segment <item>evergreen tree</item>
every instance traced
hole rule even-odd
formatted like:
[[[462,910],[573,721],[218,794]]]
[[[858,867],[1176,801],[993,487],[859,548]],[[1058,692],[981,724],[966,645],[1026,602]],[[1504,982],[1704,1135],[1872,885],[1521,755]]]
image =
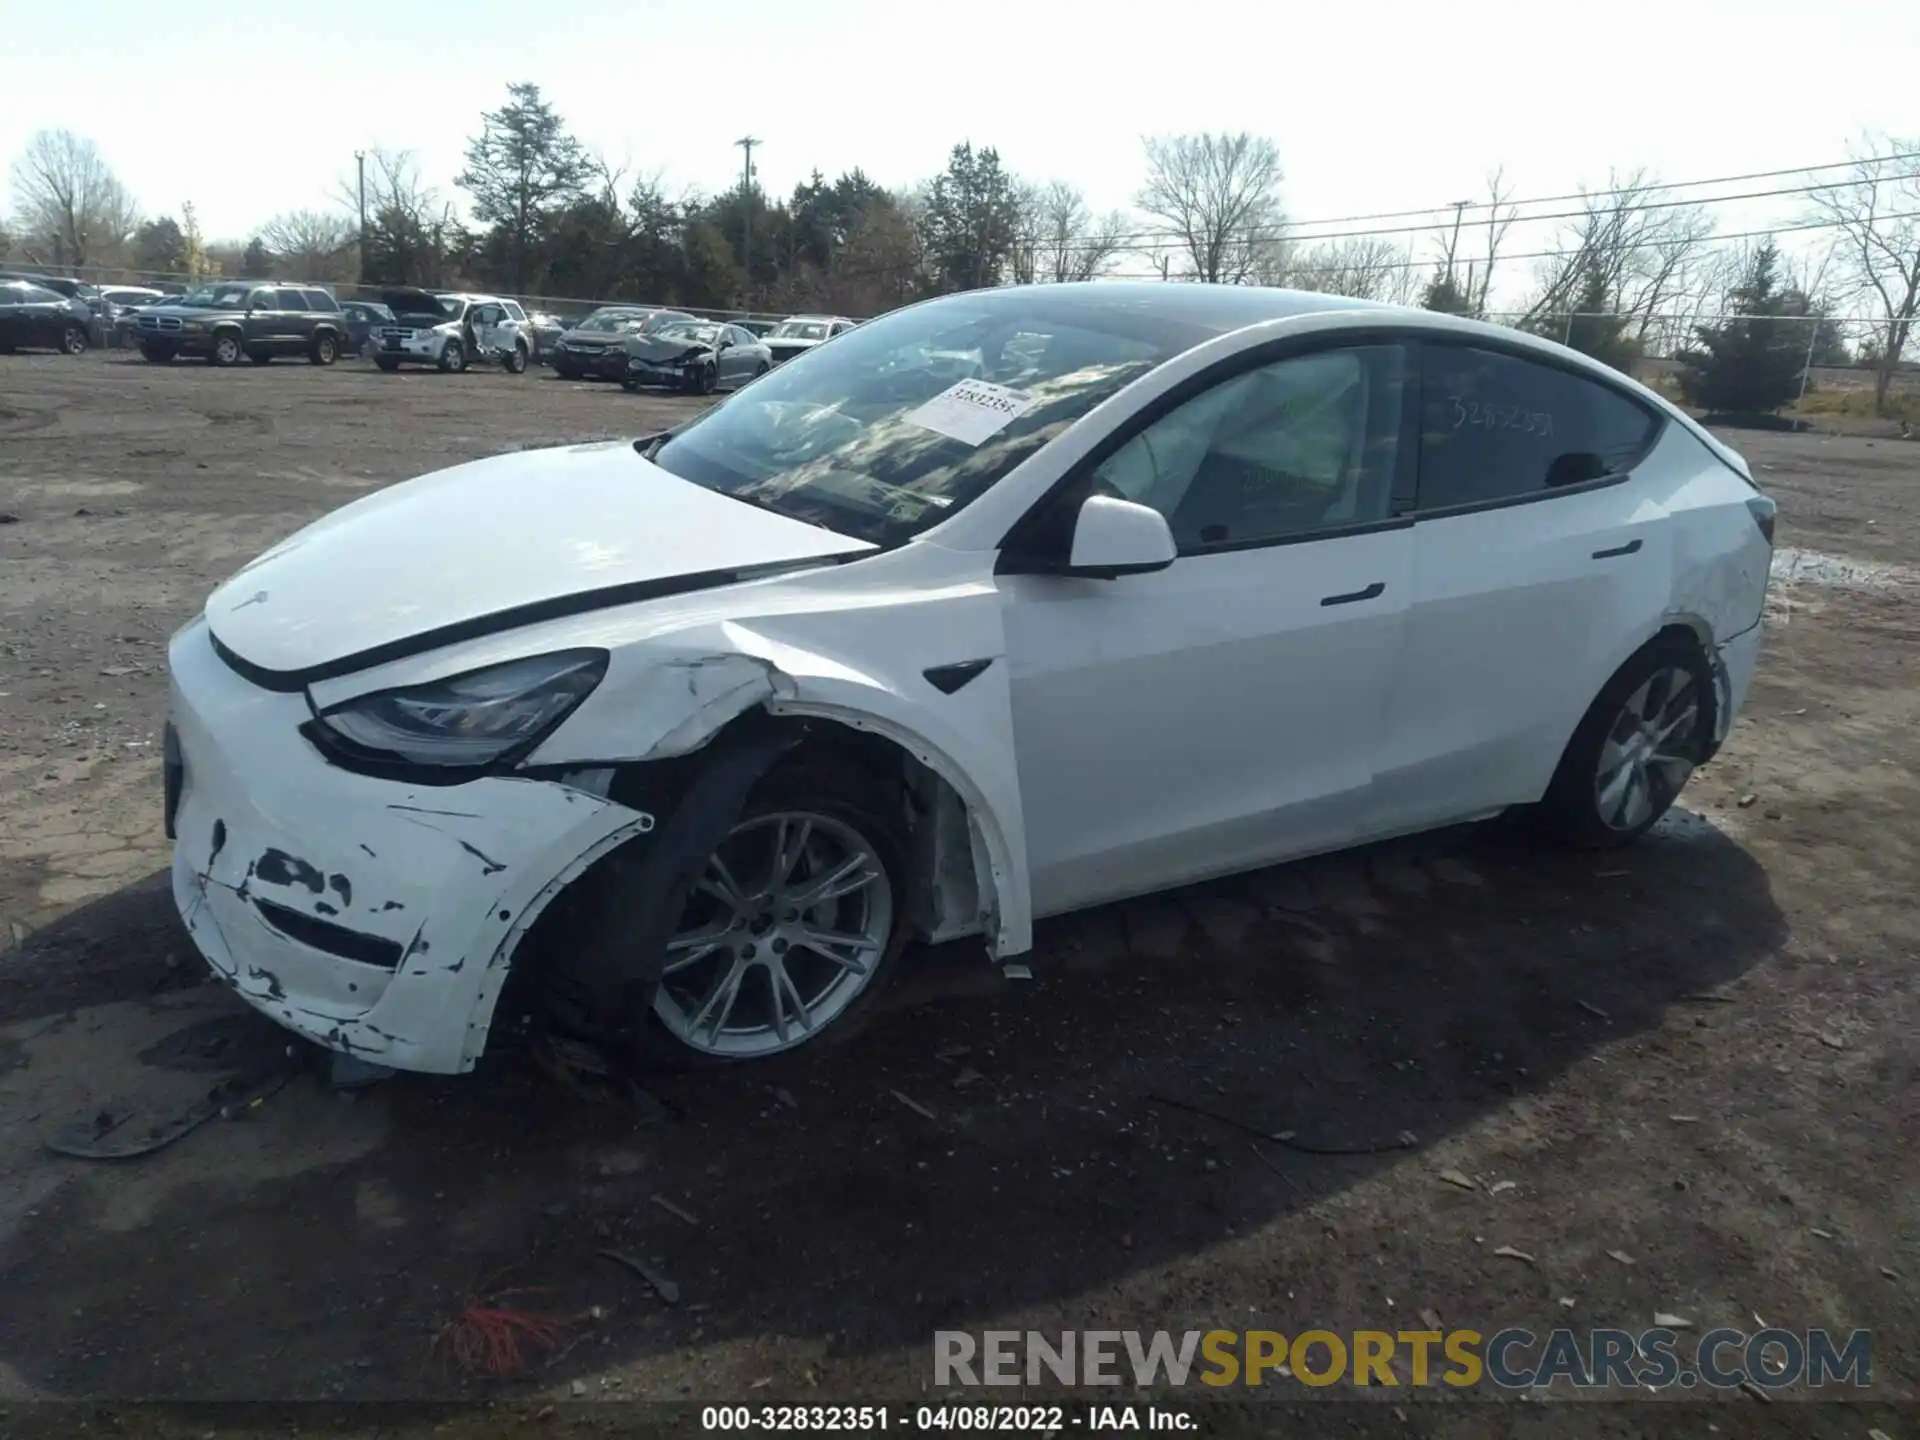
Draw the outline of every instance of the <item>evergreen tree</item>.
[[[261,237],[256,236],[250,240],[243,253],[240,271],[241,278],[252,279],[263,279],[271,277],[273,265],[271,255]]]
[[[489,250],[501,258],[503,279],[516,291],[528,291],[540,259],[540,251],[557,217],[581,196],[590,168],[586,153],[552,106],[543,99],[537,84],[510,84],[508,104],[483,116],[481,135],[468,144],[467,166],[456,182],[472,196],[475,216],[493,229]]]
[[[1427,310],[1459,316],[1472,316],[1474,306],[1446,268],[1442,267],[1437,271],[1425,290],[1420,303]]]
[[[1778,317],[1794,315],[1791,298],[1778,281],[1778,252],[1770,241],[1757,250],[1743,278],[1728,295],[1731,312],[1720,324],[1695,326],[1696,347],[1681,353],[1678,379],[1684,398],[1710,414],[1771,414],[1797,397],[1801,387],[1808,337],[1804,326],[1784,322]]]
[[[164,216],[142,224],[135,233],[133,253],[134,266],[140,271],[158,273],[178,273],[186,269],[186,239],[178,223],[170,217]]]
[[[998,284],[1014,245],[1019,218],[1015,188],[995,149],[988,147],[976,152],[969,142],[953,146],[948,167],[932,184],[922,220],[923,242],[941,292],[980,288]]]
[[[1612,313],[1617,302],[1603,274],[1598,269],[1590,269],[1573,294],[1569,310],[1558,315],[1543,315],[1537,325],[1538,333],[1561,340],[1571,348],[1627,373],[1639,353],[1639,345],[1625,333],[1630,318]]]

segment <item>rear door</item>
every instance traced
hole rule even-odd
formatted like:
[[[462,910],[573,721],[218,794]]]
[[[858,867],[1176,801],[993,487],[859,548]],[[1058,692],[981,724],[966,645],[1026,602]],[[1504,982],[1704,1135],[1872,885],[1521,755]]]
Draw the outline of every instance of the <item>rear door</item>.
[[[1412,829],[1464,819],[1539,798],[1583,713],[1622,659],[1659,628],[1669,591],[1671,537],[1664,507],[1634,481],[1634,468],[1650,451],[1665,421],[1635,398],[1581,371],[1517,349],[1425,341],[1421,346],[1419,469],[1410,603],[1404,651],[1389,697],[1375,795],[1381,830]]]

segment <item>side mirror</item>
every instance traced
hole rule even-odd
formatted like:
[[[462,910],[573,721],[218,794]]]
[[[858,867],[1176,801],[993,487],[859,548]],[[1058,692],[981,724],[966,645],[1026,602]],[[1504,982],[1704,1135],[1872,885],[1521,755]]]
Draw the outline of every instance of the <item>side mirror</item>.
[[[1178,551],[1165,517],[1152,507],[1111,496],[1092,495],[1082,504],[1075,521],[1070,556],[1064,573],[1092,578],[1108,578],[1159,571],[1172,565]]]

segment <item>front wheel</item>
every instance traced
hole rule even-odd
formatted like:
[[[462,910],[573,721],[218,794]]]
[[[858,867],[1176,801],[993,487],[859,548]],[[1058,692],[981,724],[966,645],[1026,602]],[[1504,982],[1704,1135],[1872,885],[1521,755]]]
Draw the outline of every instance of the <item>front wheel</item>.
[[[239,335],[230,332],[217,335],[214,339],[209,357],[212,364],[223,367],[230,367],[238,364],[244,353],[243,346]]]
[[[467,367],[467,357],[463,345],[458,341],[448,341],[441,352],[438,363],[439,367],[443,372],[454,373],[463,372]]]
[[[175,358],[176,352],[172,347],[160,344],[142,344],[139,348],[142,356],[148,363],[169,363]]]
[[[63,330],[60,349],[67,355],[74,356],[82,354],[89,348],[88,334],[81,327],[69,325]]]
[[[1704,754],[1711,734],[1712,683],[1706,660],[1695,645],[1665,640],[1647,646],[1620,669],[1592,704],[1570,742],[1541,807],[1541,816],[1560,837],[1589,848],[1609,848],[1626,844],[1650,829],[1671,807]]]
[[[336,338],[328,333],[315,337],[309,352],[310,364],[325,366],[334,364],[339,354],[339,344]]]

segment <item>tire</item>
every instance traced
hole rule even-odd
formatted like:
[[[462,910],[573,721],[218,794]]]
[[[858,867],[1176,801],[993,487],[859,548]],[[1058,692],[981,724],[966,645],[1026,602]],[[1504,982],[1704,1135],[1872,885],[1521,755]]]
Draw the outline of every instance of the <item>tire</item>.
[[[311,364],[319,366],[328,366],[334,364],[339,356],[339,340],[329,332],[315,336],[310,349],[308,358]]]
[[[524,345],[516,343],[510,350],[504,362],[508,372],[517,375],[524,374],[529,367],[530,361],[527,349]]]
[[[711,363],[701,369],[697,384],[697,394],[704,396],[709,396],[715,393],[718,385],[717,367]]]
[[[389,373],[397,372],[400,367],[399,359],[382,355],[375,355],[375,364],[381,371]]]
[[[621,388],[628,393],[637,395],[641,387],[637,381],[630,379],[622,379],[620,382]]]
[[[1714,691],[1708,663],[1697,644],[1675,637],[1659,637],[1628,660],[1601,691],[1574,732],[1537,815],[1557,838],[1584,848],[1604,849],[1627,845],[1651,828],[1672,805],[1704,755],[1711,736]]]
[[[557,377],[562,380],[569,381],[577,381],[580,377],[580,372],[570,367],[556,364],[553,368]]]
[[[443,348],[438,360],[438,368],[444,372],[459,373],[466,371],[468,361],[464,346],[458,340],[449,340]]]
[[[755,786],[719,851],[745,888],[764,878],[777,836],[798,837],[800,815],[816,827],[792,855],[803,886],[833,872],[848,836],[878,866],[876,879],[800,918],[774,908],[724,932],[716,927],[727,907],[701,888],[710,866],[690,865],[662,911],[681,918],[669,931],[666,969],[653,979],[659,957],[634,957],[635,981],[627,988],[629,1058],[639,1069],[676,1070],[738,1064],[850,1039],[891,976],[907,935],[905,841],[865,775],[843,763],[814,759],[777,768]],[[587,946],[618,944],[633,913],[622,901],[618,856],[599,889],[600,922],[589,926]],[[712,1040],[688,1041],[688,1015],[728,969],[740,972],[735,994]],[[810,923],[814,933],[863,934],[863,943],[845,947],[841,964],[789,943],[782,935]],[[779,964],[792,981],[787,1015],[798,1013],[791,997],[815,1017],[805,1028],[789,1018],[783,1037],[771,1022],[775,945],[783,947]],[[685,938],[709,929],[729,936],[728,942],[676,963],[673,957],[691,950]],[[552,981],[567,989],[564,961]]]
[[[62,331],[60,351],[69,356],[77,356],[84,353],[89,347],[89,337],[86,330],[76,325],[69,325]]]
[[[274,357],[270,351],[256,349],[247,351],[247,358],[254,365],[263,366],[271,363]]]
[[[175,350],[163,344],[142,344],[139,348],[142,356],[147,362],[159,364],[170,363],[176,356]]]
[[[221,332],[214,336],[208,359],[211,364],[222,367],[230,367],[239,364],[244,352],[240,336],[233,332]]]

